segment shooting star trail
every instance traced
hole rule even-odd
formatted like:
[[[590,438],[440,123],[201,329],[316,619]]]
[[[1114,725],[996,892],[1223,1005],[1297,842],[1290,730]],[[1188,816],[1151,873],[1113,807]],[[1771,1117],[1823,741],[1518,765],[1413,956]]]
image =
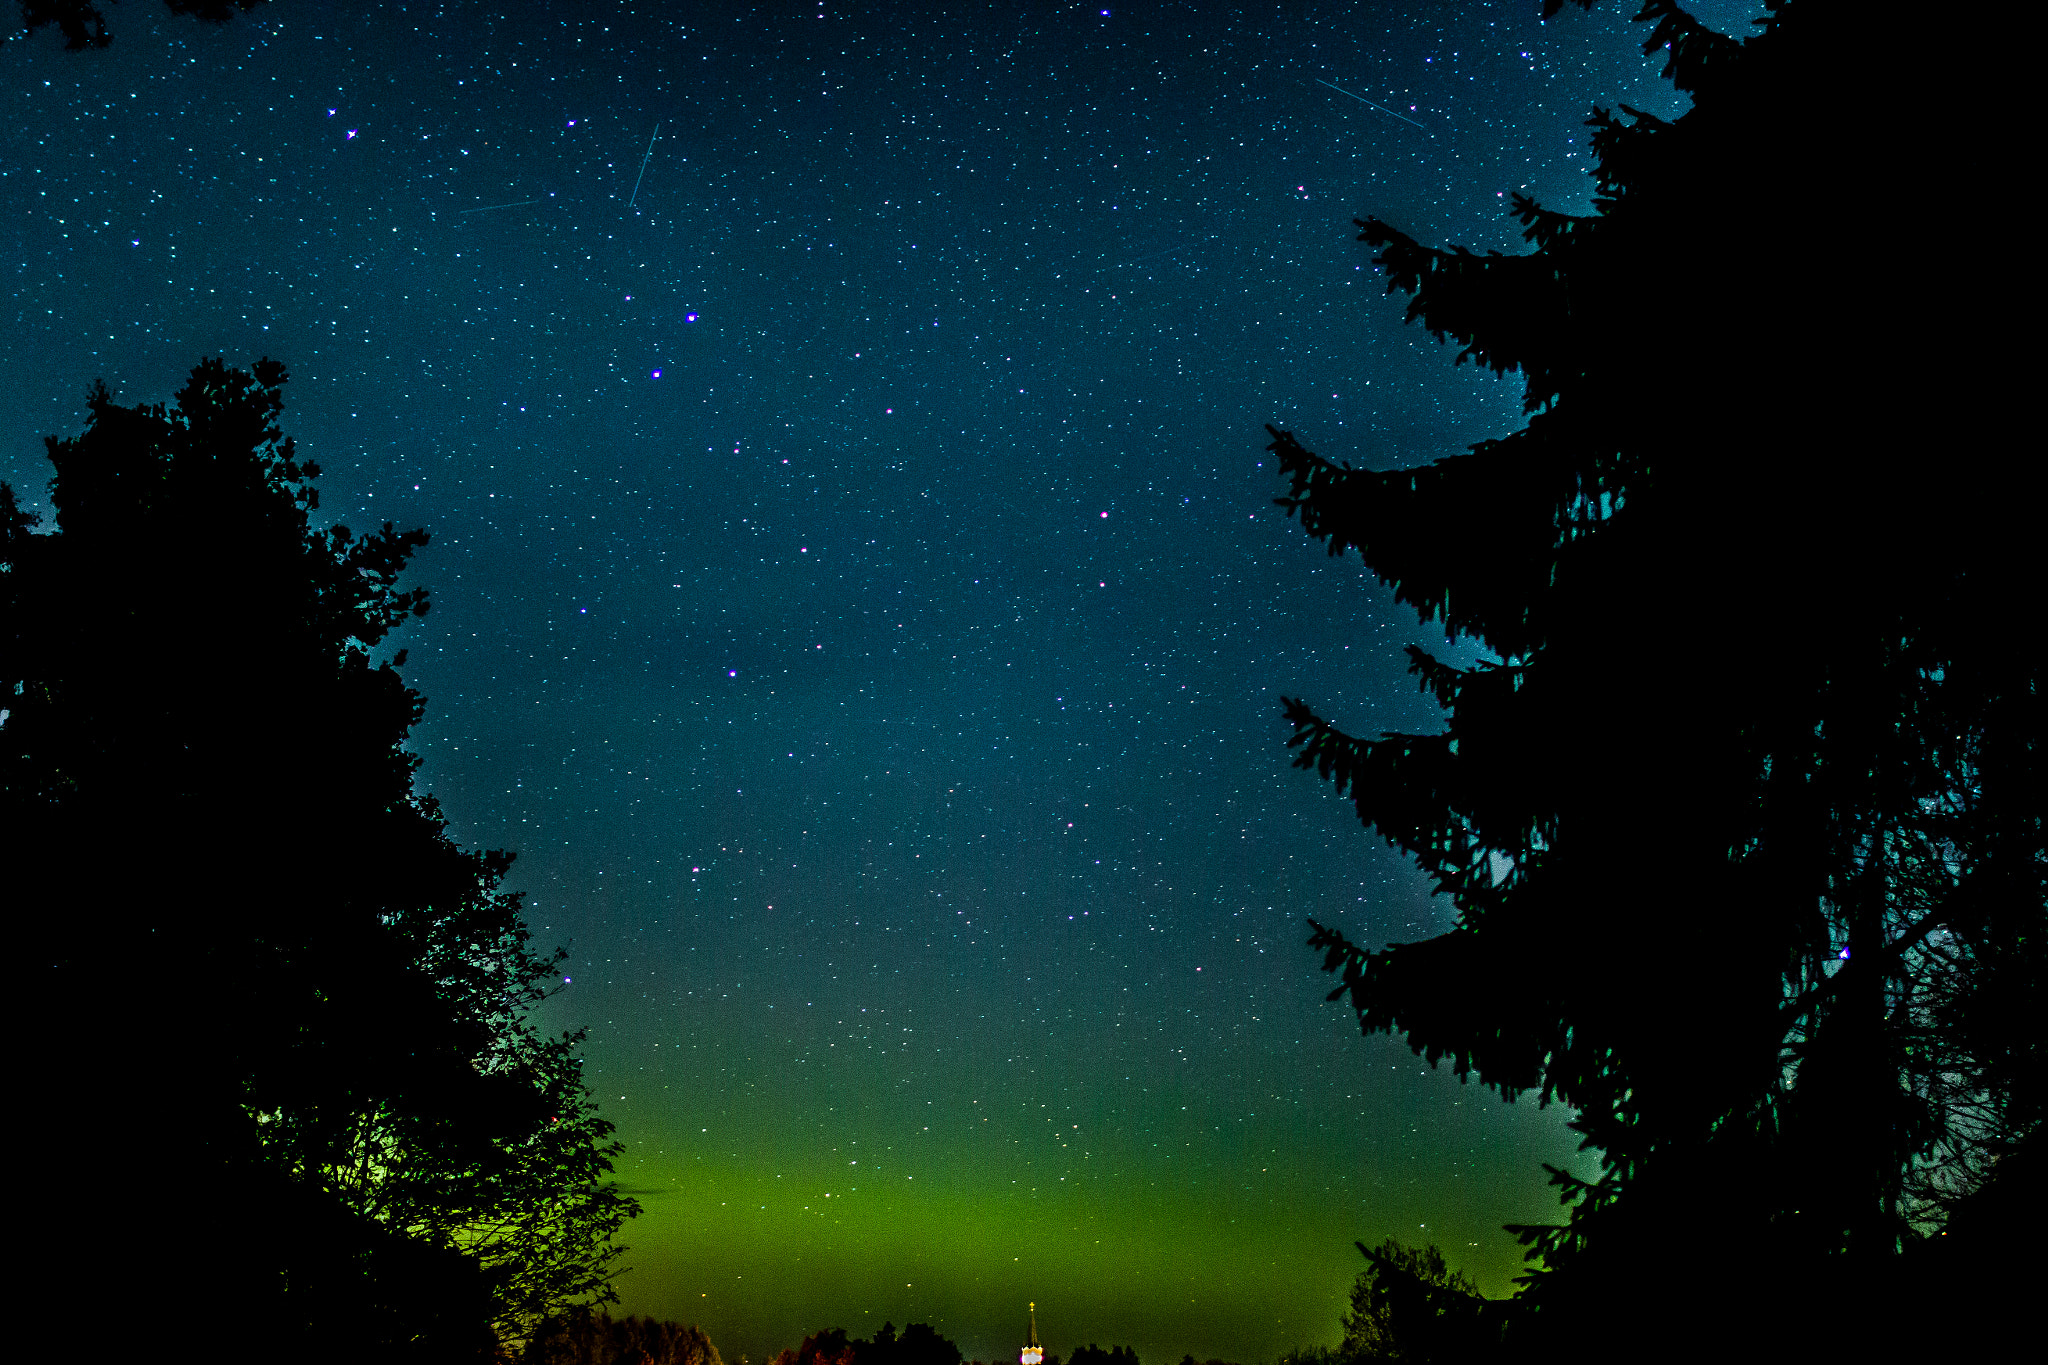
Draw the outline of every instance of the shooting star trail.
[[[659,123],[657,123],[641,165],[632,194],[629,198],[629,210],[637,198],[637,191],[643,179],[648,162],[651,158],[652,148],[659,132]]]
[[[528,200],[500,205],[486,206],[460,211],[459,216],[468,214],[522,206],[542,202],[541,198],[533,198]]]
[[[1320,78],[1316,78],[1318,83],[1367,105],[1375,109],[1426,131],[1426,126],[1417,121],[1355,94]]]

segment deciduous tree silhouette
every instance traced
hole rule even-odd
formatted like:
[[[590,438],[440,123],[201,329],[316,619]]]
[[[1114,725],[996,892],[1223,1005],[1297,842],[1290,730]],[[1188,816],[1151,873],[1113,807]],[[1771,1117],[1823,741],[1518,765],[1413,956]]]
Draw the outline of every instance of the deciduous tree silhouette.
[[[285,368],[266,360],[245,374],[212,359],[198,366],[173,406],[122,406],[96,387],[83,436],[48,440],[57,528],[45,535],[0,485],[0,823],[8,835],[7,884],[44,1089],[43,1167],[77,1177],[30,1182],[27,1217],[59,1265],[100,1268],[115,1310],[152,1323],[222,1300],[264,1322],[263,1349],[297,1359],[478,1359],[567,1302],[607,1295],[615,1231],[636,1208],[606,1181],[617,1147],[582,1082],[574,1035],[544,1038],[527,1022],[559,959],[534,954],[515,897],[498,889],[511,855],[463,852],[447,837],[437,805],[411,787],[418,760],[402,747],[424,704],[372,650],[428,600],[396,582],[424,532],[311,530],[315,473],[276,427]]]
[[[1708,1324],[1727,1344],[1810,1340],[1879,1321],[1908,1256],[2005,1163],[2031,1161],[2044,1113],[2043,1040],[2048,1024],[2041,741],[2040,567],[2029,553],[2017,409],[1958,336],[1991,320],[1991,301],[1898,273],[1878,248],[1879,187],[1904,147],[1934,152],[1923,119],[1899,112],[1892,82],[1904,57],[1938,72],[1966,46],[1938,15],[1893,28],[1854,4],[1785,0],[1744,42],[1707,30],[1671,0],[1644,0],[1649,43],[1694,106],[1679,119],[1596,109],[1594,212],[1575,218],[1515,197],[1528,255],[1429,249],[1377,219],[1360,224],[1410,317],[1478,364],[1524,376],[1526,426],[1425,467],[1374,472],[1329,462],[1275,430],[1286,508],[1335,555],[1352,548],[1399,600],[1486,653],[1467,669],[1411,648],[1411,671],[1446,711],[1442,733],[1356,738],[1290,699],[1297,759],[1352,796],[1362,821],[1410,854],[1458,908],[1457,927],[1437,938],[1370,951],[1330,924],[1313,932],[1366,1031],[1401,1031],[1415,1050],[1503,1093],[1566,1101],[1603,1168],[1593,1183],[1554,1173],[1572,1208],[1565,1226],[1522,1230],[1544,1264],[1531,1278],[1524,1341],[1570,1331],[1575,1349],[1613,1355],[1659,1324],[1674,1280],[1701,1265],[1742,1266],[1746,1291]],[[1882,239],[1938,272],[2014,224],[1986,183],[2003,174],[1991,134],[1942,143],[1954,196]],[[2021,1262],[2019,1247],[1983,1247],[1980,1260]]]
[[[1430,1362],[1462,1362],[1485,1358],[1497,1351],[1505,1322],[1504,1305],[1486,1300],[1468,1275],[1448,1268],[1440,1251],[1433,1245],[1413,1249],[1390,1237],[1374,1249],[1358,1244],[1368,1263],[1353,1284],[1337,1358],[1347,1365],[1394,1365],[1426,1365]]]
[[[900,1334],[894,1334],[890,1324],[885,1323],[883,1331],[878,1331],[871,1345],[861,1347],[859,1353],[861,1365],[962,1365],[963,1356],[957,1345],[926,1323],[909,1323]]]
[[[25,32],[32,34],[42,28],[54,25],[65,40],[66,48],[72,50],[103,49],[111,44],[105,13],[94,0],[21,0],[20,11]],[[173,14],[189,14],[205,22],[220,24],[227,22],[236,12],[252,9],[263,0],[163,0]]]

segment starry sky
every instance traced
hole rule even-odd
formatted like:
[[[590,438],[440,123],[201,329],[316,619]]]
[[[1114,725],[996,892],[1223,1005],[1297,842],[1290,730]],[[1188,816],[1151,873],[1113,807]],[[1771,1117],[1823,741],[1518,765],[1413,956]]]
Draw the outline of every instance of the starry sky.
[[[1290,426],[1322,454],[1379,467],[1428,461],[1519,425],[1519,386],[1476,372],[1401,320],[1350,220],[1374,212],[1425,240],[1523,250],[1506,195],[1587,207],[1583,115],[1594,102],[1682,112],[1619,6],[1539,23],[1539,0],[1209,4],[374,4],[279,0],[215,29],[140,2],[112,8],[113,49],[67,54],[50,32],[1,44],[0,185],[10,309],[0,476],[47,511],[42,436],[79,431],[94,377],[127,402],[168,400],[202,354],[289,364],[285,427],[323,468],[323,520],[429,528],[415,571],[435,609],[397,638],[430,708],[414,743],[460,842],[511,849],[537,937],[572,951],[549,1025],[588,1028],[589,1078],[628,1148],[619,1175],[643,1202],[621,1291],[626,1309],[701,1322],[729,1360],[760,1359],[817,1327],[930,1321],[978,1359],[1014,1358],[1030,1299],[1049,1347],[1129,1342],[1153,1365],[1191,1353],[1253,1363],[1336,1335],[1360,1240],[1433,1241],[1493,1295],[1509,1292],[1521,1252],[1500,1224],[1555,1216],[1541,1161],[1585,1167],[1560,1112],[1506,1104],[1358,1031],[1302,943],[1311,914],[1375,943],[1440,932],[1450,911],[1319,782],[1288,767],[1278,695],[1303,695],[1351,731],[1437,727],[1399,648],[1440,639],[1282,517],[1262,424]],[[1738,33],[1753,7],[1730,1],[1700,14]]]

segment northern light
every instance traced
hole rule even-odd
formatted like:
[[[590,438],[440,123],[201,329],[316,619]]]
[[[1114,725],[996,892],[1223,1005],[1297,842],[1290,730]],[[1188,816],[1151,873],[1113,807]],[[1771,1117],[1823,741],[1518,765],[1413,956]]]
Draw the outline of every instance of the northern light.
[[[415,574],[435,608],[396,640],[427,703],[421,775],[465,845],[511,848],[536,939],[571,950],[545,1022],[588,1031],[589,1078],[627,1148],[617,1174],[643,1203],[620,1291],[627,1310],[701,1323],[729,1360],[760,1360],[817,1328],[929,1321],[980,1360],[1012,1359],[1032,1300],[1047,1346],[1133,1344],[1145,1361],[1268,1361],[1292,1345],[1333,1341],[1362,1240],[1433,1241],[1495,1296],[1510,1291],[1521,1249],[1500,1227],[1556,1215],[1540,1165],[1582,1162],[1562,1113],[1502,1102],[1357,1029],[1302,944],[1311,914],[1378,942],[1436,933],[1448,912],[1319,783],[1288,768],[1278,694],[1306,695],[1355,731],[1434,726],[1399,650],[1430,635],[1347,561],[1328,559],[1274,508],[1265,422],[1358,464],[1422,463],[1518,425],[1518,392],[1403,325],[1350,221],[1373,212],[1427,240],[1520,250],[1507,193],[1584,207],[1583,113],[1594,102],[1678,111],[1619,8],[1542,25],[1536,0],[1274,5],[355,5],[275,0],[219,29],[123,5],[107,53],[67,54],[47,35],[8,43],[3,165],[15,318],[2,343],[12,386],[0,473],[28,499],[44,488],[43,436],[76,432],[96,376],[124,403],[166,399],[201,354],[289,364],[285,428],[323,468],[321,521],[427,527]],[[1726,31],[1750,17],[1731,5],[1699,8]]]

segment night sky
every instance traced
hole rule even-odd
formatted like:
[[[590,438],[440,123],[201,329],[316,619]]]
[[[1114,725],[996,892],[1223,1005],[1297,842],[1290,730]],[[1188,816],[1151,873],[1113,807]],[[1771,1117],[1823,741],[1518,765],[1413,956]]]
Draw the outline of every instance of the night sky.
[[[96,376],[126,402],[167,401],[202,354],[289,364],[285,427],[325,470],[320,521],[429,528],[414,574],[435,608],[396,639],[430,708],[414,742],[458,841],[513,850],[537,938],[572,949],[550,1024],[587,1027],[591,1083],[628,1147],[619,1175],[639,1197],[624,1307],[701,1323],[730,1360],[762,1357],[819,1327],[931,1321],[976,1358],[1014,1357],[1031,1299],[1048,1345],[1132,1343],[1150,1365],[1192,1354],[1253,1362],[1336,1334],[1360,1239],[1434,1241],[1494,1295],[1508,1293],[1521,1250],[1499,1225],[1556,1216],[1539,1162],[1585,1164],[1559,1112],[1506,1104],[1358,1031],[1303,943],[1311,914],[1375,944],[1440,932],[1450,911],[1320,783],[1288,767],[1279,694],[1301,695],[1352,732],[1438,727],[1399,650],[1442,639],[1283,519],[1262,424],[1287,425],[1322,454],[1378,467],[1427,461],[1519,426],[1519,383],[1476,372],[1401,320],[1350,221],[1375,212],[1424,240],[1523,250],[1506,195],[1586,208],[1585,110],[1619,100],[1669,116],[1683,110],[1618,6],[1538,23],[1539,0],[1263,5],[348,5],[281,0],[215,29],[138,2],[111,8],[112,50],[67,54],[51,32],[5,44],[0,182],[11,298],[0,475],[47,512],[43,435],[77,433]],[[1749,5],[1702,10],[1736,33]]]

